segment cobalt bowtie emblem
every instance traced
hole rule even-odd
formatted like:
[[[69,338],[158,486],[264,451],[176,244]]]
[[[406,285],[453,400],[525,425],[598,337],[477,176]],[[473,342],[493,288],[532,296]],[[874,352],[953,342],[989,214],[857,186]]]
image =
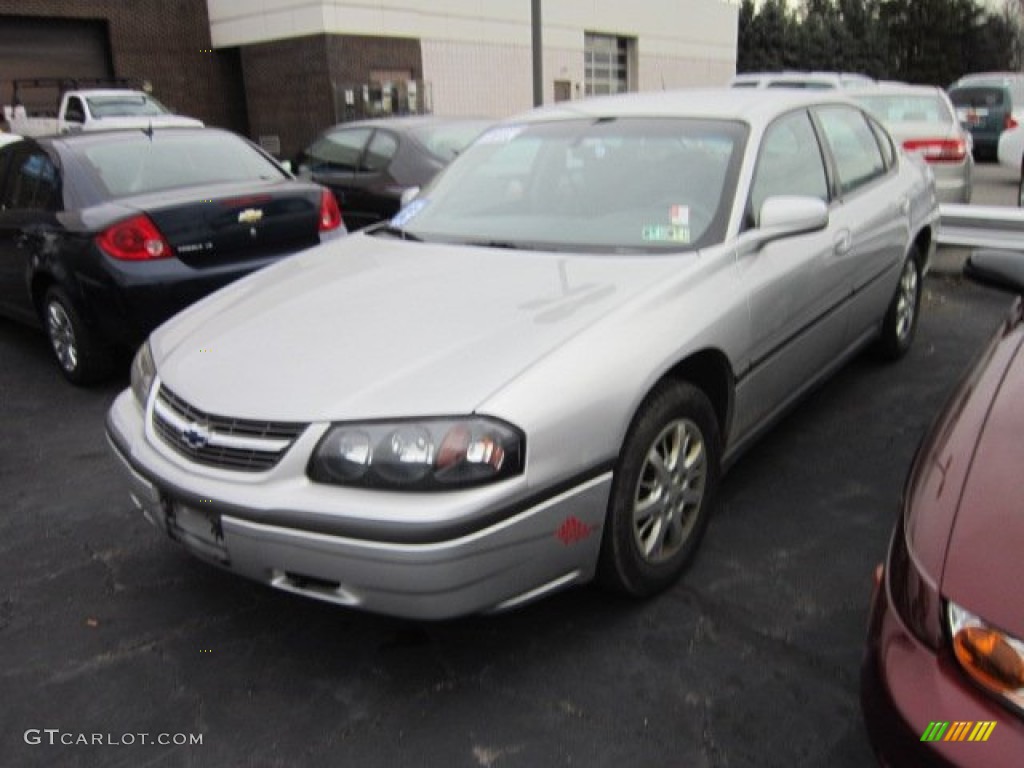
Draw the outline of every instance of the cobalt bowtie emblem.
[[[208,428],[193,421],[181,431],[181,437],[184,443],[189,447],[193,449],[200,449],[206,446],[210,441],[211,435]]]
[[[253,208],[242,210],[238,215],[238,222],[244,224],[255,224],[262,220],[264,214],[262,210]]]

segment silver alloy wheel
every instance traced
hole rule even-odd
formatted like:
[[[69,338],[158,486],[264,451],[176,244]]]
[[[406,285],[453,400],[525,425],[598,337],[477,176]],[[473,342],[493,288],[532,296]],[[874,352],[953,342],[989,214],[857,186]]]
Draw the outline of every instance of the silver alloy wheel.
[[[60,302],[51,300],[47,306],[47,330],[54,351],[60,365],[66,371],[74,371],[78,365],[78,349],[73,326],[70,318]]]
[[[902,343],[907,339],[913,326],[916,312],[919,286],[919,278],[916,264],[913,259],[907,259],[900,280],[896,311],[896,333],[898,340]]]
[[[678,419],[665,426],[649,448],[641,470],[633,500],[633,533],[641,555],[649,563],[660,563],[669,559],[682,548],[696,524],[708,477],[707,455],[703,436],[698,426],[688,419]]]

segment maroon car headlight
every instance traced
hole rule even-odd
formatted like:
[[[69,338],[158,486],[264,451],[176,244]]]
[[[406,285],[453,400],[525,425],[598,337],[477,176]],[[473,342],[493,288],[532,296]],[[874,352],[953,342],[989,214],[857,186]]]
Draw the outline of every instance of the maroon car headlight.
[[[955,656],[961,667],[979,686],[1024,712],[1024,641],[990,625],[981,618],[950,600],[947,607],[947,621]]]
[[[333,425],[319,442],[308,467],[308,477],[317,482],[368,488],[395,490],[447,490],[498,481],[521,473],[525,454],[524,437],[516,428],[494,419],[482,417],[467,417],[339,424]]]

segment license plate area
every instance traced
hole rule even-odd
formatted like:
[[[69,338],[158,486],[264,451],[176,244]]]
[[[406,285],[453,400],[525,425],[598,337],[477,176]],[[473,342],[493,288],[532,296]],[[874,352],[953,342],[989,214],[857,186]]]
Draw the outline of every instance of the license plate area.
[[[961,123],[974,127],[980,126],[984,122],[988,114],[988,110],[984,108],[979,109],[971,108],[962,108],[957,110],[958,118]]]
[[[203,509],[172,500],[166,505],[169,510],[167,524],[168,531],[173,538],[179,541],[192,551],[225,564],[229,563],[229,557],[224,541],[219,514],[212,510]]]

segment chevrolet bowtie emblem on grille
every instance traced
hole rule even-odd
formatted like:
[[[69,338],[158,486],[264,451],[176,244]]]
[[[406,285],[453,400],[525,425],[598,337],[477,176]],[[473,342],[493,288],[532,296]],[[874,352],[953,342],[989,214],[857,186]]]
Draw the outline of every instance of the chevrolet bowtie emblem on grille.
[[[263,211],[259,209],[251,208],[241,211],[238,215],[238,222],[244,224],[254,224],[262,220],[263,216]]]
[[[209,429],[206,426],[193,422],[183,429],[181,433],[181,439],[187,446],[193,449],[200,449],[204,447],[209,443],[211,436]]]

